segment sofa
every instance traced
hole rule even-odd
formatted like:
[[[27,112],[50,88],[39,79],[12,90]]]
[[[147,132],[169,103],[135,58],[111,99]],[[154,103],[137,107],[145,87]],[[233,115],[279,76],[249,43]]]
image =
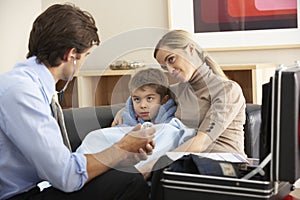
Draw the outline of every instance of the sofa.
[[[114,117],[119,110],[124,107],[124,104],[115,104],[115,105],[75,108],[64,109],[64,118],[71,145],[74,152],[81,143],[81,142],[88,133],[94,130],[102,128],[109,127],[112,122]],[[244,126],[245,136],[245,151],[249,158],[259,158],[259,141],[260,135],[261,113],[261,105],[255,104],[246,104],[246,121]]]

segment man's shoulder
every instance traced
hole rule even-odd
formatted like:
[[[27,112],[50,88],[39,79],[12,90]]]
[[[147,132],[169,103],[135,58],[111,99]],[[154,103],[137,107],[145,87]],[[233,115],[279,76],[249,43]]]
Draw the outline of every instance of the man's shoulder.
[[[29,93],[36,94],[39,90],[38,79],[33,75],[29,76],[29,71],[25,70],[14,69],[4,74],[0,75],[0,86],[1,84],[0,91],[0,99],[10,99],[13,101],[14,98],[23,98],[25,93]]]

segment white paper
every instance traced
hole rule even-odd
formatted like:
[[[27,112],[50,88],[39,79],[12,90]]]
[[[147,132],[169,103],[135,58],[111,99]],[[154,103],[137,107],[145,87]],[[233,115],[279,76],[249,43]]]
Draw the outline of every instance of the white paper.
[[[219,161],[224,161],[234,163],[248,163],[248,162],[244,157],[239,154],[235,153],[199,153],[181,152],[168,152],[166,153],[169,158],[173,160],[176,160],[180,158],[184,155],[187,155],[192,154],[208,158]]]

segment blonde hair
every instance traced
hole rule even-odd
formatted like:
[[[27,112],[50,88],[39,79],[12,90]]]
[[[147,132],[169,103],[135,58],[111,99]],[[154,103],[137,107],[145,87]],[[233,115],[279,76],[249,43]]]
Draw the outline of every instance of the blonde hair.
[[[202,61],[206,62],[207,65],[212,69],[213,73],[217,74],[218,75],[227,79],[227,77],[219,65],[207,52],[203,51],[203,50],[195,40],[193,37],[193,35],[186,31],[182,30],[172,30],[164,35],[160,40],[156,46],[154,52],[154,57],[155,59],[158,51],[158,50],[162,48],[162,47],[166,47],[170,49],[184,49],[190,44],[194,45],[195,48],[198,54]]]

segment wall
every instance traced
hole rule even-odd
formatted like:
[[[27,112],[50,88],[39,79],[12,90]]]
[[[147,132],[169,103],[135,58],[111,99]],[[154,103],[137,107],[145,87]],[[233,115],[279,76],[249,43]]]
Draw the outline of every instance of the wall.
[[[167,0],[108,0],[69,0],[69,2],[73,3],[81,8],[81,9],[86,10],[94,16],[99,32],[102,43],[89,57],[86,61],[81,70],[87,67],[90,69],[97,69],[106,67],[109,64],[117,59],[124,59],[128,61],[142,61],[147,63],[151,62],[151,63],[155,62],[152,56],[152,50],[147,49],[149,45],[140,44],[137,38],[146,41],[152,37],[155,42],[160,38],[158,37],[153,38],[153,34],[144,29],[150,29],[154,27],[159,30],[168,27]],[[42,7],[44,8],[54,3],[61,2],[65,1],[49,0],[42,0]],[[131,46],[134,42],[135,46]]]
[[[41,2],[36,0],[25,0],[27,1],[19,0],[0,0],[0,24],[1,30],[0,37],[0,45],[1,43],[0,54],[1,59],[0,66],[0,74],[5,72],[12,68],[16,62],[24,60],[27,52],[28,39],[32,24],[34,20],[41,10]]]
[[[95,17],[96,23],[99,29],[102,40],[106,40],[122,32],[141,27],[167,27],[167,1],[163,0],[124,0],[126,1],[118,0],[69,0],[68,2],[74,3],[76,5],[92,14]],[[66,1],[48,0],[42,0],[42,7],[45,8],[52,4],[58,2],[63,3]]]
[[[152,27],[163,28],[165,31],[168,27],[168,9],[167,0],[128,0],[124,1],[116,0],[72,0],[73,3],[87,10],[96,18],[96,22],[99,28],[102,41],[110,41],[119,35],[121,35],[125,32],[131,31],[138,28],[145,28]],[[269,62],[277,64],[291,65],[296,60],[300,60],[300,47],[296,48],[275,49],[234,50],[228,51],[210,51],[210,53],[218,62],[223,64],[244,63],[250,63]],[[112,45],[112,49],[100,51],[102,47],[98,47],[85,63],[88,68],[102,67],[109,61],[105,62],[102,60],[119,50],[121,45],[125,45],[131,42],[135,42],[135,40],[133,39],[129,41],[122,41],[117,44]],[[109,60],[114,59],[141,60],[149,63],[155,63],[152,57],[152,49],[148,49],[144,48],[143,51],[131,52],[124,53],[123,51],[119,54],[120,58],[114,57]],[[61,2],[63,1],[43,0],[42,6],[45,7],[55,2]],[[151,40],[155,40],[158,38],[148,37]]]
[[[300,48],[292,47],[291,48],[273,49],[265,49],[245,50],[223,51],[224,52],[216,51],[210,52],[211,55],[220,63],[224,64],[243,63],[268,63],[283,64],[287,66],[293,64],[296,60],[300,60]]]
[[[119,36],[129,31],[133,31],[137,29],[153,27],[165,29],[168,27],[168,13],[167,0],[128,0],[124,1],[118,0],[72,0],[68,2],[74,3],[83,9],[88,11],[95,17],[102,42],[110,41]],[[47,7],[55,2],[63,3],[66,1],[44,0],[39,1],[35,0],[28,0],[24,1],[16,0],[0,0],[0,26],[5,27],[5,31],[1,31],[1,35],[0,39],[1,45],[0,56],[1,54],[0,74],[12,68],[15,62],[22,60],[25,57],[27,50],[28,37],[32,22],[39,12]],[[288,49],[278,49],[231,51],[215,51],[211,53],[219,63],[225,64],[238,63],[272,62],[278,64],[290,64],[300,59],[300,48],[290,48]],[[120,49],[121,45],[127,44],[133,41],[121,41],[117,44],[114,44],[112,48],[107,51],[101,51],[101,47],[96,48],[95,52],[91,55],[84,66],[93,66],[103,67],[103,59],[110,53]],[[152,57],[152,49],[146,48],[139,51],[122,51],[121,54],[118,54],[120,59],[137,60],[148,62],[155,62]],[[101,54],[100,52],[107,52],[107,54]],[[117,56],[112,59],[118,59]]]

